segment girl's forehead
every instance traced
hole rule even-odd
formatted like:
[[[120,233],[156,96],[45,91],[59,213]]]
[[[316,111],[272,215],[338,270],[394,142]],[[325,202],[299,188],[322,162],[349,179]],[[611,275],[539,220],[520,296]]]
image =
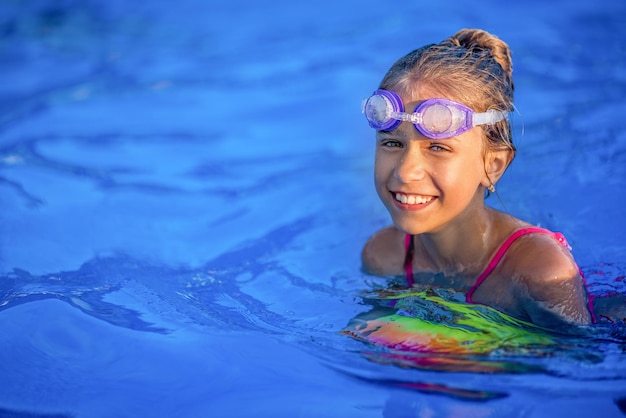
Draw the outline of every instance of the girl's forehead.
[[[435,83],[431,83],[424,81],[418,81],[411,83],[403,83],[392,87],[390,90],[394,91],[399,94],[404,103],[420,102],[430,98],[443,98],[455,101],[458,101],[458,98],[451,94],[445,89]]]

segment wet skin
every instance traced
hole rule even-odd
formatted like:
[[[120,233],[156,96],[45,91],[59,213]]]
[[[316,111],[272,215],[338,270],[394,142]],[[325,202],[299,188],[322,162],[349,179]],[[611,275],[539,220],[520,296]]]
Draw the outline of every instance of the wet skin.
[[[484,202],[485,189],[500,179],[512,157],[512,152],[506,149],[492,150],[486,147],[483,129],[476,127],[456,137],[434,140],[421,135],[410,122],[403,122],[391,132],[376,132],[375,184],[378,195],[392,217],[394,226],[381,230],[368,241],[363,252],[364,267],[376,275],[403,275],[405,233],[413,236],[415,248],[413,263],[415,271],[425,273],[443,273],[443,283],[436,284],[466,291],[475,281],[501,243],[515,230],[530,225],[511,216],[487,207]],[[576,264],[569,253],[550,237],[532,235],[516,240],[498,267],[476,291],[474,300],[497,308],[516,317],[547,326],[557,326],[568,323],[583,324],[590,320],[585,303],[585,295]],[[420,102],[433,96],[456,100],[424,85],[411,95],[400,95],[407,109],[412,109]],[[433,275],[416,275],[431,283]]]

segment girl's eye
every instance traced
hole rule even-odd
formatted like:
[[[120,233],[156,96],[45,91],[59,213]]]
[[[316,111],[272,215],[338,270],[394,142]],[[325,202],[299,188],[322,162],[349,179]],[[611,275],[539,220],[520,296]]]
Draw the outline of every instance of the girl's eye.
[[[402,147],[403,145],[400,141],[392,140],[385,140],[381,142],[381,145],[384,147]]]
[[[432,143],[429,145],[429,149],[432,151],[439,152],[443,152],[449,150],[441,145],[442,144],[436,143]]]

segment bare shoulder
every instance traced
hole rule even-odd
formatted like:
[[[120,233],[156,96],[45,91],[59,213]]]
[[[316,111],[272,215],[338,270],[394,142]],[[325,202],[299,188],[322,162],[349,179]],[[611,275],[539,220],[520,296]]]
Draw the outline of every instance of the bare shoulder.
[[[522,301],[524,309],[536,324],[551,326],[565,323],[576,324],[587,324],[590,320],[584,284],[577,265],[568,249],[554,238],[545,234],[533,234],[521,238],[511,253],[509,259],[509,268],[521,288],[519,294],[525,296]]]
[[[514,256],[511,261],[515,266],[515,270],[519,272],[523,272],[525,277],[531,280],[539,280],[540,282],[552,280],[559,280],[559,278],[577,276],[579,272],[576,264],[569,250],[565,247],[552,236],[545,234],[530,234],[519,239],[514,248],[512,248]]]
[[[403,274],[403,268],[405,256],[404,241],[404,234],[392,225],[378,231],[368,239],[364,247],[362,253],[362,261],[364,269],[368,272],[372,274],[384,276],[398,275]]]

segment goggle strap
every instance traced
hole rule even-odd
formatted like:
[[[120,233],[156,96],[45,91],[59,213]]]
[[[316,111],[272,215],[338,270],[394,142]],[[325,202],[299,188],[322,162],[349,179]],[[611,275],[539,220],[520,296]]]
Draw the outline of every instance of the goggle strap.
[[[505,119],[507,116],[507,112],[499,111],[491,109],[486,112],[482,113],[474,113],[472,119],[472,125],[474,126],[488,124],[493,124]]]

